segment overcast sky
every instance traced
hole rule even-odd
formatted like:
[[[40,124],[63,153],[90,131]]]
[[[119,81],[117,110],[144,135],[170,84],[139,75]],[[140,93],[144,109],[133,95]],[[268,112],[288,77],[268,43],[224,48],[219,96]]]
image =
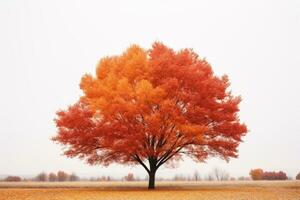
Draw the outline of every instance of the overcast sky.
[[[210,62],[216,74],[221,75],[225,73],[230,77],[232,93],[242,96],[240,119],[249,126],[250,131],[239,148],[239,158],[232,160],[228,163],[218,159],[212,159],[204,163],[195,163],[187,159],[174,169],[159,169],[158,176],[171,177],[176,174],[192,174],[196,169],[204,176],[214,167],[224,168],[233,176],[247,176],[251,168],[262,168],[266,170],[283,170],[293,177],[300,171],[300,108],[300,1],[260,1],[222,1],[173,1],[105,1],[42,1],[0,0],[0,89],[1,93],[0,104],[0,174],[25,175],[34,175],[42,171],[50,172],[62,169],[69,172],[75,172],[83,176],[98,176],[105,175],[122,176],[131,171],[142,177],[147,176],[142,167],[126,167],[113,165],[106,168],[98,166],[92,167],[77,159],[71,159],[61,156],[61,147],[49,140],[56,132],[53,121],[56,111],[75,102],[81,94],[79,84],[81,76],[86,73],[94,73],[97,61],[103,56],[119,54],[134,42],[148,49],[154,41],[161,41],[176,50],[183,48],[192,48],[203,58]]]

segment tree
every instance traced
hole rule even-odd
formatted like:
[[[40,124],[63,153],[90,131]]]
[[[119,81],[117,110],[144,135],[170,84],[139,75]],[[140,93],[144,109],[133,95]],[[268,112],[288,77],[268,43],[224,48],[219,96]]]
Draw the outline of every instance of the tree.
[[[214,168],[212,173],[217,181],[222,181],[229,180],[229,173],[224,170],[218,168]]]
[[[17,176],[9,176],[5,178],[4,181],[11,182],[20,182],[21,181],[21,177]]]
[[[67,181],[69,178],[69,176],[66,172],[62,171],[58,171],[57,176],[59,182]]]
[[[198,171],[196,170],[195,170],[193,175],[193,179],[196,181],[202,180],[201,179],[201,177]]]
[[[92,165],[107,165],[114,163],[134,165],[139,164],[146,170],[149,176],[149,189],[154,189],[156,171],[167,162],[172,163],[178,161],[184,154],[199,162],[204,162],[208,157],[217,156],[227,161],[238,156],[237,148],[247,130],[246,125],[240,122],[238,114],[241,97],[235,96],[228,90],[229,80],[226,75],[219,77],[215,75],[209,63],[202,59],[190,49],[184,49],[177,52],[160,43],[154,43],[151,49],[147,51],[134,44],[120,56],[106,57],[100,60],[96,70],[96,76],[88,75],[83,75],[80,86],[84,94],[77,102],[66,110],[59,110],[55,120],[59,133],[52,139],[66,147],[64,154],[69,157],[78,157],[85,160]]]
[[[50,173],[49,176],[49,181],[52,182],[58,181],[58,178],[56,174],[54,173]]]
[[[277,172],[271,171],[273,172],[264,171],[261,169],[254,169],[249,172],[251,173],[249,173],[253,181],[254,180],[287,180],[288,178],[285,172],[281,171]]]
[[[287,180],[288,178],[286,174],[287,173],[281,172],[283,171],[276,172],[272,171],[274,172],[264,172],[262,178],[264,180]]]
[[[107,176],[106,179],[106,181],[111,181],[111,177],[109,176]]]
[[[262,169],[252,169],[249,174],[251,176],[252,180],[262,180],[264,172]]]
[[[135,181],[135,179],[133,173],[127,173],[129,174],[125,176],[124,179],[126,181]]]
[[[36,179],[36,181],[44,182],[48,181],[48,177],[47,173],[43,172],[39,174],[38,174],[35,179]]]
[[[288,180],[288,178],[285,172],[281,171],[280,171],[276,173],[276,179],[279,180]]]
[[[205,178],[206,181],[214,181],[215,179],[213,174],[211,173],[207,174],[207,176]]]
[[[72,173],[69,178],[70,181],[78,181],[80,179],[79,176],[78,176],[74,173]]]
[[[237,179],[240,181],[248,181],[252,179],[250,177],[246,177],[242,176]]]
[[[189,178],[185,175],[181,174],[177,174],[173,177],[173,181],[187,181],[188,179]]]
[[[296,176],[295,178],[296,180],[300,180],[300,171]]]
[[[103,175],[96,180],[98,181],[110,181],[111,180],[110,176],[107,176]]]

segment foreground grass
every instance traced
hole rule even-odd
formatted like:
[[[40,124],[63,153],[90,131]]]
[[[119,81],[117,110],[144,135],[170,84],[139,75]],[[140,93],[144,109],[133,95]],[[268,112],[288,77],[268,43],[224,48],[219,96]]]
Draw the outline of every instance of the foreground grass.
[[[200,199],[211,200],[257,200],[300,200],[300,182],[294,181],[241,181],[243,182],[235,181],[233,182],[158,182],[156,191],[147,191],[147,182],[75,182],[53,183],[40,183],[32,182],[10,183],[4,182],[0,183],[0,200],[53,200],[69,200],[73,199],[82,200],[103,200],[126,199],[130,200],[139,199],[151,200],[156,199],[160,200],[165,199],[187,199],[196,200]]]

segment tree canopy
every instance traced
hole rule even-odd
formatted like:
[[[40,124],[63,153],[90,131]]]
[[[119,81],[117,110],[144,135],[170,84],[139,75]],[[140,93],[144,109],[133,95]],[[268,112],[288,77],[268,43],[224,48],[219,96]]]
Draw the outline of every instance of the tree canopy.
[[[158,168],[167,162],[173,162],[185,155],[198,162],[204,162],[207,158],[217,156],[228,161],[232,157],[238,157],[238,146],[247,131],[246,125],[240,122],[238,115],[241,97],[232,95],[228,88],[230,84],[227,76],[218,77],[214,73],[209,63],[205,60],[199,58],[197,54],[190,49],[175,51],[161,43],[154,43],[151,49],[146,50],[136,45],[132,45],[121,55],[105,57],[100,60],[97,66],[95,76],[87,74],[83,76],[80,84],[83,94],[78,101],[67,109],[58,111],[55,121],[59,131],[53,140],[65,146],[64,154],[70,157],[78,157],[86,160],[91,165],[108,165],[112,163],[129,164],[141,164],[149,174],[149,188],[154,188],[155,173]]]

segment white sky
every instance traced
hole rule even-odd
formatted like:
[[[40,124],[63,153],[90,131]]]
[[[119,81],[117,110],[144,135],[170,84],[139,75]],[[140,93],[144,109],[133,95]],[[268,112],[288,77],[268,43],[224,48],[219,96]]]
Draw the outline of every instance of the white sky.
[[[234,93],[243,97],[240,114],[241,120],[247,124],[250,130],[240,147],[240,157],[228,163],[215,158],[205,163],[197,163],[187,160],[175,169],[159,169],[158,175],[168,177],[178,174],[192,174],[196,168],[203,176],[214,167],[224,168],[233,176],[247,176],[251,168],[261,167],[266,170],[284,170],[293,178],[300,169],[300,93],[300,82],[299,78],[300,66],[300,1],[263,1],[259,0],[255,1],[213,1],[107,1],[103,4],[99,1],[32,1],[0,0],[0,89],[1,93],[0,104],[0,174],[34,175],[42,171],[50,172],[62,169],[69,172],[76,172],[80,175],[105,175],[122,176],[131,171],[142,177],[147,176],[142,167],[111,166],[107,168],[89,166],[81,161],[61,156],[61,147],[48,140],[56,131],[53,121],[57,110],[75,102],[80,95],[79,82],[83,73],[94,73],[97,61],[104,56],[120,53],[131,44],[136,43],[148,49],[154,41],[160,41],[177,50],[181,48],[192,48],[202,57],[212,64],[214,70],[218,75],[228,74],[232,84],[231,88]]]

